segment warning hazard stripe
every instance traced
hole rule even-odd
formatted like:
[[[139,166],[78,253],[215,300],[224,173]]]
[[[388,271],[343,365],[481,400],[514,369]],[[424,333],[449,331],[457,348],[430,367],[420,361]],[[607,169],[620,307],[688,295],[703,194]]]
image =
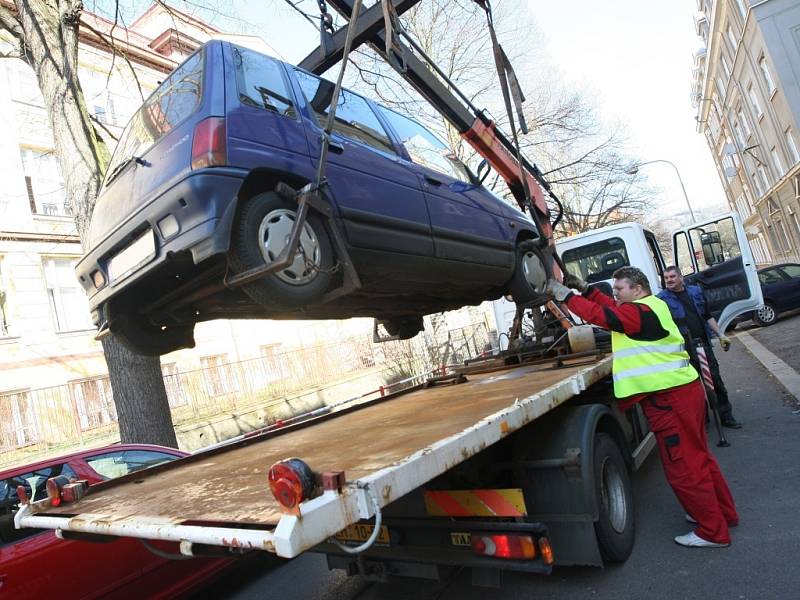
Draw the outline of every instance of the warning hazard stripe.
[[[522,489],[488,489],[486,490],[473,490],[425,491],[425,498],[426,508],[428,516],[475,517],[518,517],[527,515]]]

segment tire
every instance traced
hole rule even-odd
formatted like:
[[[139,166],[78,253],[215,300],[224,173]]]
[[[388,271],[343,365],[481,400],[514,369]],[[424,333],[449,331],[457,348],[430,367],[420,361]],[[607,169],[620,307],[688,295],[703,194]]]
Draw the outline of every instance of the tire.
[[[148,322],[142,317],[121,314],[113,319],[110,326],[111,331],[121,344],[133,352],[146,356],[160,356],[182,348],[193,348],[195,344],[193,332],[194,324],[184,325],[168,326],[163,329]]]
[[[331,270],[334,260],[330,239],[320,217],[313,212],[309,212],[300,240],[294,262],[284,270],[242,285],[244,292],[256,303],[270,307],[294,308],[317,301],[329,287],[332,279]],[[282,249],[289,235],[297,213],[297,206],[272,192],[266,192],[255,196],[244,202],[236,218],[229,254],[229,262],[234,272],[240,273],[274,260]]]
[[[773,303],[765,302],[763,306],[753,312],[753,321],[758,325],[762,327],[770,326],[776,322],[778,314]]]
[[[594,459],[594,481],[599,517],[594,526],[601,553],[605,560],[611,562],[621,562],[626,560],[632,552],[635,538],[634,506],[630,481],[627,466],[617,445],[611,436],[605,433],[598,433],[595,438]]]
[[[543,257],[539,251],[530,247],[526,240],[522,240],[517,243],[515,258],[515,269],[509,286],[512,297],[517,305],[527,305],[536,302],[543,302],[546,298],[545,290],[548,276]]]
[[[400,340],[410,339],[414,337],[424,329],[423,317],[420,315],[411,316],[391,319],[381,321],[387,333],[391,336],[397,336]]]

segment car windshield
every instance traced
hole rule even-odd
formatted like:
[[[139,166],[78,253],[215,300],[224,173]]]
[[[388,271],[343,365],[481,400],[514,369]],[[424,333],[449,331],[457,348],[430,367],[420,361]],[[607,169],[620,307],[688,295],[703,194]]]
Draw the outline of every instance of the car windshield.
[[[568,271],[574,275],[581,277],[589,283],[599,282],[612,278],[615,271],[619,268],[630,264],[624,241],[619,236],[568,250],[562,253],[562,258]]]
[[[120,137],[107,171],[106,184],[107,186],[133,157],[140,157],[160,138],[193,113],[200,104],[205,51],[201,48],[173,72],[150,96],[133,116]]]

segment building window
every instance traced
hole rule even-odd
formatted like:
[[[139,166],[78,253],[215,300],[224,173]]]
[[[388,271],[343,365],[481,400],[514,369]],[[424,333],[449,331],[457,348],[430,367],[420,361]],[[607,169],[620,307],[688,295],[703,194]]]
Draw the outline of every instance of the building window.
[[[32,213],[36,214],[56,216],[70,216],[70,211],[65,201],[65,190],[58,163],[53,150],[41,150],[25,147],[20,147],[20,153],[23,165],[23,172],[28,198]]]
[[[734,136],[740,147],[744,148],[746,146],[745,139],[742,134],[742,131],[738,121],[734,121],[732,128],[733,128]]]
[[[758,97],[757,93],[752,84],[749,84],[747,93],[749,98],[753,109],[756,115],[758,120],[759,120],[763,117],[763,113]]]
[[[792,160],[792,165],[800,161],[800,153],[798,153],[798,149],[792,131],[790,127],[785,130],[785,137],[788,148],[789,148],[790,156]]]
[[[79,284],[74,269],[76,260],[68,258],[44,258],[43,264],[49,301],[55,329],[58,332],[64,332],[90,329],[93,327],[91,321],[87,298]]]
[[[746,218],[753,214],[754,210],[749,200],[743,192],[736,200],[735,204],[737,212],[744,218]]]
[[[0,337],[6,336],[10,335],[9,330],[9,302],[8,293],[3,274],[3,261],[1,256],[0,258]]]
[[[39,438],[34,405],[27,391],[0,394],[0,447],[6,449],[18,448],[35,443]]]
[[[759,163],[756,169],[757,171],[758,178],[761,188],[761,192],[762,194],[769,189],[769,181],[766,170],[763,163]]]
[[[200,358],[203,371],[203,376],[207,392],[211,398],[227,394],[232,393],[238,390],[233,372],[230,364],[226,364],[226,357],[223,355],[217,355]]]
[[[747,12],[747,7],[746,0],[736,0],[736,3],[743,20],[746,18]]]
[[[800,240],[800,220],[798,220],[798,217],[795,211],[791,209],[789,211],[790,218],[793,224],[795,233],[797,239]]]
[[[726,33],[730,47],[732,56],[735,56],[736,51],[738,43],[737,39],[733,32],[732,28],[729,23],[726,29]]]
[[[724,81],[727,82],[731,74],[731,70],[727,60],[724,53],[721,50],[720,54],[721,62],[723,69],[724,77]]]
[[[69,384],[75,401],[79,420],[82,431],[93,429],[116,422],[117,418],[111,385],[108,376],[72,382]]]
[[[765,56],[762,55],[758,62],[759,67],[761,71],[770,94],[771,94],[776,90],[776,86],[772,77],[771,73],[767,64]]]
[[[772,160],[773,165],[776,171],[777,178],[780,178],[785,172],[783,165],[776,147],[773,146],[770,151],[770,155]]]
[[[162,375],[163,376],[169,404],[171,408],[182,406],[188,404],[188,398],[181,381],[181,377],[177,367],[176,363],[161,364]]]
[[[743,111],[741,105],[737,110],[737,115],[742,125],[745,134],[748,139],[752,135],[752,131],[750,127],[749,123]]]

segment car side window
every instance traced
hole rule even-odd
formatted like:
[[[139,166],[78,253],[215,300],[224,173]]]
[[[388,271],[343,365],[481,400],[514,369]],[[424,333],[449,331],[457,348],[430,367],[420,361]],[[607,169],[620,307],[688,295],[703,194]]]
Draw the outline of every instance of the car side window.
[[[770,284],[779,283],[783,281],[784,279],[778,269],[771,269],[759,273],[759,280],[762,285],[766,285]]]
[[[353,93],[343,89],[340,94],[337,106],[333,130],[341,135],[368,145],[384,152],[395,154],[393,146],[387,133],[365,99]],[[326,80],[314,76],[300,70],[296,70],[295,75],[305,96],[322,126],[326,123],[334,89],[334,84]]]
[[[77,474],[68,464],[59,464],[42,468],[26,473],[0,480],[0,543],[4,544],[17,541],[41,532],[39,529],[26,529],[18,530],[14,528],[13,517],[19,508],[19,499],[17,495],[17,486],[24,486],[30,500],[37,501],[46,497],[46,483],[49,478],[63,475],[71,479],[77,479]]]
[[[599,241],[562,252],[562,259],[569,272],[582,278],[588,283],[595,283],[611,279],[615,271],[622,267],[631,265],[629,259],[624,241],[617,236],[606,240]]]
[[[413,162],[466,183],[472,183],[465,167],[455,156],[450,148],[433,134],[417,122],[380,105],[379,110],[397,133]]]
[[[246,49],[234,47],[232,51],[236,73],[237,87],[240,101],[244,104],[260,108],[295,119],[296,113],[291,94],[280,65],[274,60],[267,56]]]
[[[781,269],[788,277],[793,279],[796,278],[800,278],[800,265],[792,264],[782,265]]]
[[[177,456],[161,452],[148,450],[127,450],[104,453],[92,456],[85,459],[88,465],[104,479],[110,479],[122,476],[129,473],[177,459]]]

